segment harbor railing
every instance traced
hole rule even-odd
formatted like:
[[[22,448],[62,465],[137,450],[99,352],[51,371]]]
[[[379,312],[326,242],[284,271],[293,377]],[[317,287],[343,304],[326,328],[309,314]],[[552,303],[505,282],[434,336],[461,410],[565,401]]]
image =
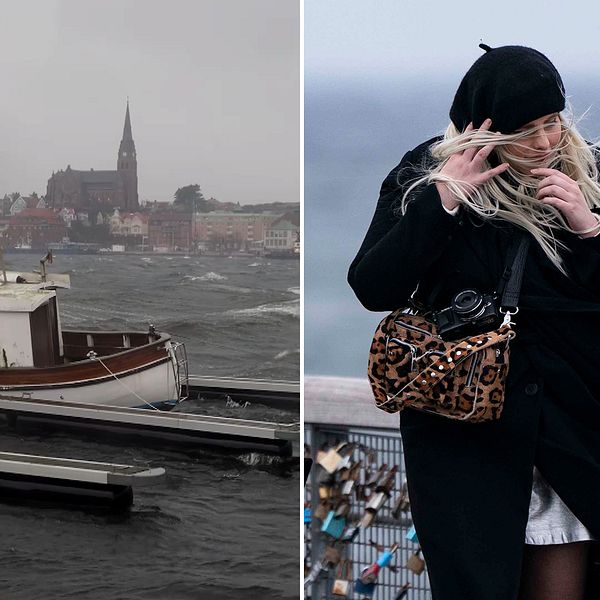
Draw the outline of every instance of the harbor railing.
[[[376,600],[431,600],[426,568],[413,528],[406,485],[398,416],[387,414],[375,408],[367,379],[314,376],[305,376],[305,454],[314,461],[305,489],[305,597],[314,600],[333,600],[342,597],[359,599],[372,597]],[[378,571],[374,582],[369,584],[364,570]],[[384,566],[380,569],[372,566],[379,561]]]

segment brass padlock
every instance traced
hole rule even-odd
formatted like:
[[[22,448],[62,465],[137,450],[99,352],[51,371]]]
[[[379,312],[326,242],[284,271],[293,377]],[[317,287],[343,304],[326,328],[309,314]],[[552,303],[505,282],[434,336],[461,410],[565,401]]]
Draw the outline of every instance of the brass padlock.
[[[392,515],[395,519],[399,519],[401,512],[407,513],[410,509],[410,503],[409,499],[407,486],[406,482],[404,482],[401,489],[400,494],[396,497],[392,511]]]
[[[348,559],[343,559],[338,565],[332,589],[332,594],[338,596],[347,597],[350,590],[350,582],[352,575],[352,562]]]
[[[323,454],[320,452],[317,456],[316,462],[322,467],[330,474],[334,473],[342,460],[342,457],[335,449],[331,448],[330,450]]]
[[[326,565],[330,565],[333,566],[337,565],[340,561],[341,555],[338,549],[335,546],[329,545],[326,546],[323,558],[321,562]]]
[[[313,514],[313,517],[322,521],[326,518],[330,510],[328,504],[324,502],[320,502],[315,510]]]
[[[350,505],[348,501],[342,500],[338,506],[335,512],[335,517],[344,517],[348,515],[350,511]]]
[[[355,481],[351,479],[347,479],[343,484],[341,490],[342,497],[343,496],[347,496],[351,494],[355,484]]]
[[[365,511],[359,523],[359,528],[365,529],[369,527],[373,522],[375,519],[376,513],[372,511]]]
[[[383,492],[379,492],[377,493],[373,493],[369,498],[369,500],[366,506],[366,509],[371,511],[376,512],[381,508],[388,498],[387,494]]]
[[[366,478],[365,485],[368,487],[376,487],[378,483],[383,476],[387,468],[387,464],[383,464],[377,471],[371,473],[367,480]]]
[[[417,552],[410,557],[405,566],[414,573],[420,575],[424,571],[425,567],[425,561],[419,556],[420,552],[420,548]]]

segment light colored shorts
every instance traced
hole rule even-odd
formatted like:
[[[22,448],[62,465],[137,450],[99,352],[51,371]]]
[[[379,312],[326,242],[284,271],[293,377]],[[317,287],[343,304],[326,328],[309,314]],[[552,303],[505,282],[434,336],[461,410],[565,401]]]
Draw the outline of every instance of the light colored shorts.
[[[542,545],[561,544],[591,540],[595,540],[590,531],[581,523],[564,503],[557,494],[543,478],[538,469],[534,466],[533,479],[533,487],[529,510],[529,517],[526,530],[525,543],[533,545]]]

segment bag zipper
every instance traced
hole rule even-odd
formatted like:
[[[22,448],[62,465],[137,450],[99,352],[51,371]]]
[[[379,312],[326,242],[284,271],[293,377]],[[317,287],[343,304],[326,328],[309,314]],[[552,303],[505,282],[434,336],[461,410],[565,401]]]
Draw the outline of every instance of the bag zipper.
[[[481,359],[481,353],[479,352],[473,355],[473,359],[468,372],[466,382],[466,386],[470,386],[474,377],[476,367],[477,367]]]
[[[394,323],[403,327],[406,329],[425,334],[425,335],[439,339],[443,339],[439,336],[435,335],[428,331],[424,329],[411,325],[399,320],[395,320]]]

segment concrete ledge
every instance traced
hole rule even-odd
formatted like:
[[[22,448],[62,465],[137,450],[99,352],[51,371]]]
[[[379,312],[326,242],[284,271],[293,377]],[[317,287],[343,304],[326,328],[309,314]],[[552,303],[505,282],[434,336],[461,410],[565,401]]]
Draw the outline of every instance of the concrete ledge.
[[[330,376],[312,376],[306,375],[304,381],[304,417],[306,423],[389,429],[399,430],[399,414],[389,414],[375,407],[374,399],[368,379]]]

